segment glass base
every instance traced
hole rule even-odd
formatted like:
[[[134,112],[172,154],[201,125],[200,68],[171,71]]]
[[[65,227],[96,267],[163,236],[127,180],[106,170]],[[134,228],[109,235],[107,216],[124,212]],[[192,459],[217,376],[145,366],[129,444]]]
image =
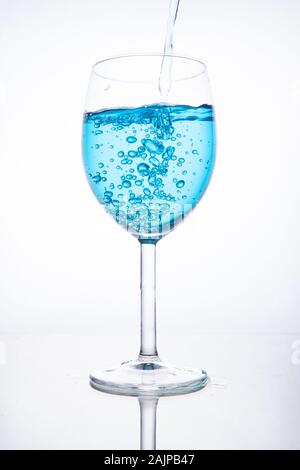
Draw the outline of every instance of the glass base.
[[[196,369],[174,366],[161,361],[157,356],[141,356],[135,361],[123,362],[120,366],[100,371],[93,371],[90,375],[90,383],[93,388],[105,392],[115,394],[133,396],[163,396],[185,394],[200,390],[207,385],[209,379],[207,373],[200,369]]]

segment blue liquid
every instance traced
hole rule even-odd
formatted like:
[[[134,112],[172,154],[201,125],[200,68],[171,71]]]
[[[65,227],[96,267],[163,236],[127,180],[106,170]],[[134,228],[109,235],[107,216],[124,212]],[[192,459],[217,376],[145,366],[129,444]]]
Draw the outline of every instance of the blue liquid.
[[[116,109],[85,113],[83,128],[83,155],[85,168],[91,188],[99,201],[118,223],[139,239],[151,242],[160,238],[174,228],[198,203],[208,185],[213,169],[215,157],[215,138],[213,110],[209,104],[196,107],[179,105],[169,106],[159,104],[132,109]]]

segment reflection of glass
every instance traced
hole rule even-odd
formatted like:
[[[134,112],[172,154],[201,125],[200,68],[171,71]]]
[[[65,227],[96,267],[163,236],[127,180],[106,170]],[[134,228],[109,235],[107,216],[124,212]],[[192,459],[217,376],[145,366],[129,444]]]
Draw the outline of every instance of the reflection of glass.
[[[83,127],[83,154],[85,168],[91,188],[99,201],[116,221],[139,240],[141,248],[141,342],[140,353],[136,361],[127,362],[116,368],[91,373],[91,380],[96,388],[107,392],[134,395],[150,395],[154,393],[164,395],[187,393],[201,388],[207,384],[207,374],[201,370],[175,367],[161,361],[157,353],[156,342],[156,309],[155,294],[156,274],[155,267],[157,242],[177,226],[198,203],[208,185],[213,169],[215,156],[214,117],[205,65],[196,60],[178,56],[172,56],[172,82],[167,102],[161,104],[158,83],[162,54],[124,56],[99,62],[93,67],[89,85]]]
[[[158,397],[139,397],[140,413],[140,450],[156,450],[156,414],[158,401]]]

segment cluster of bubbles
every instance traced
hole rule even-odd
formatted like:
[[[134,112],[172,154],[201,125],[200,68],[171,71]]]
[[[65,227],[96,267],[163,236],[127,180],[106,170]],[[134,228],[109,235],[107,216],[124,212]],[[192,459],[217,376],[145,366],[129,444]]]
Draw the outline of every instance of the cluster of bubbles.
[[[125,128],[131,126],[132,134],[124,138],[123,147],[127,146],[126,151],[118,150],[109,160],[113,167],[113,182],[108,181],[107,167],[102,161],[98,163],[98,171],[89,175],[94,184],[104,183],[103,197],[101,201],[116,220],[128,230],[138,234],[145,233],[162,233],[165,225],[171,225],[182,213],[182,203],[178,204],[179,195],[183,201],[187,196],[180,191],[185,187],[184,177],[188,170],[181,171],[182,178],[172,178],[176,195],[172,194],[164,189],[165,185],[164,181],[167,176],[170,182],[169,172],[171,163],[180,169],[186,161],[183,157],[178,158],[175,153],[176,149],[174,145],[180,146],[182,142],[178,141],[182,134],[173,135],[174,131],[169,113],[165,111],[152,110],[148,108],[147,116],[137,116],[133,113],[120,113],[118,119],[113,122],[108,120],[110,127],[109,131],[114,135]],[[99,135],[104,132],[98,128],[107,123],[95,118],[94,123],[94,134]],[[138,140],[136,136],[137,132],[133,124],[144,125],[143,137]],[[172,145],[163,145],[165,140],[171,141]],[[119,171],[118,184],[116,184],[116,175]],[[193,155],[199,154],[197,150],[192,150]],[[96,144],[95,149],[100,148],[100,144]],[[113,149],[114,145],[109,145],[109,150]]]

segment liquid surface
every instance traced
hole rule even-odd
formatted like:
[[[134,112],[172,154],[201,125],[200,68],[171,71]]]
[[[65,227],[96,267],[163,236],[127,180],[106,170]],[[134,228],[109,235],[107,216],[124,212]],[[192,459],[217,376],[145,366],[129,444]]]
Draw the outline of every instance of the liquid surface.
[[[152,105],[138,108],[107,110],[84,114],[83,137],[83,151],[84,163],[90,186],[99,201],[118,223],[140,239],[157,240],[174,228],[195,206],[202,196],[209,182],[214,165],[215,147],[213,109],[210,105],[203,105],[199,107],[181,106]]]
[[[159,88],[162,102],[166,102],[171,86],[172,79],[171,75],[172,65],[172,57],[165,55],[162,60],[160,75],[159,80]],[[165,42],[164,49],[164,54],[173,54],[173,36],[175,24],[178,12],[179,4],[180,0],[170,0],[168,21],[167,26]]]

